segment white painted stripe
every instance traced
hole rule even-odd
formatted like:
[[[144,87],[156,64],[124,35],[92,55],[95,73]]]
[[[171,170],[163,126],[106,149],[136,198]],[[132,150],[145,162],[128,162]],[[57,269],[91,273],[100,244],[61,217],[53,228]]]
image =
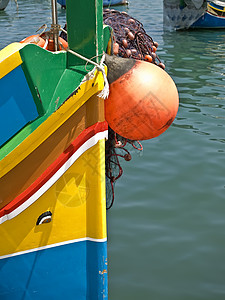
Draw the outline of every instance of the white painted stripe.
[[[15,217],[30,206],[32,204],[40,197],[58,180],[73,164],[82,154],[95,145],[96,145],[99,140],[103,139],[108,138],[108,130],[104,130],[106,131],[96,133],[95,135],[88,140],[70,157],[65,163],[48,181],[36,192],[33,195],[17,208],[8,214],[5,215],[0,218],[0,224]]]
[[[8,255],[0,256],[0,259],[4,259],[17,256],[26,254],[43,250],[45,250],[56,247],[60,246],[67,245],[74,243],[88,241],[99,243],[107,242],[107,238],[99,239],[92,238],[88,237],[84,238],[83,238],[71,240],[54,244],[44,246],[28,250],[14,253]]]

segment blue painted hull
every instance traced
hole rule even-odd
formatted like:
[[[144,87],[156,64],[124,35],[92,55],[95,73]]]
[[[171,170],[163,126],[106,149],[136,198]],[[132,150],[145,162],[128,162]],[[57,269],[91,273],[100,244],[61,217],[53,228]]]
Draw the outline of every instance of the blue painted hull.
[[[21,66],[19,66],[1,79],[0,86],[1,93],[0,104],[1,109],[0,112],[0,128],[6,128],[8,129],[1,132],[0,139],[0,147],[10,138],[15,134],[29,122],[33,120],[38,117],[38,112],[31,93],[27,82]],[[12,90],[11,83],[14,82],[14,86]]]
[[[216,16],[211,14],[207,12],[195,22],[192,24],[190,28],[225,28],[225,18],[223,17]]]
[[[61,5],[65,6],[66,4],[66,0],[57,0],[57,2]]]
[[[21,300],[50,299],[59,300],[63,299],[72,300],[72,299],[87,300],[108,299],[107,282],[107,242],[98,242],[86,240],[75,242],[68,244],[14,256],[0,259],[1,280],[0,281],[0,299],[9,300]]]

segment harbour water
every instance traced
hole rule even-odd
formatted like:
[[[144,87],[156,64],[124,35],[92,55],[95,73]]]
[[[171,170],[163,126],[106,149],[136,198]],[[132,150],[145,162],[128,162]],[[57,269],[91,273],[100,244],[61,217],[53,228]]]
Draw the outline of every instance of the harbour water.
[[[225,30],[207,30],[172,32],[163,28],[163,13],[162,0],[154,1],[130,0],[130,6],[116,9],[124,10],[142,22],[148,34],[159,43],[158,54],[166,66],[166,70],[174,80],[178,88],[180,99],[180,107],[173,125],[159,137],[142,143],[144,148],[142,155],[133,154],[131,162],[121,162],[125,173],[116,184],[115,204],[107,213],[108,225],[108,256],[109,300],[136,300],[140,299],[159,300],[225,300],[225,98]],[[17,12],[15,1],[11,0],[6,10],[0,13],[0,24],[1,28],[0,50],[10,42],[18,41],[34,33],[44,23],[51,24],[50,0],[18,0],[19,8]],[[65,22],[65,11],[58,6],[59,21],[62,26]]]

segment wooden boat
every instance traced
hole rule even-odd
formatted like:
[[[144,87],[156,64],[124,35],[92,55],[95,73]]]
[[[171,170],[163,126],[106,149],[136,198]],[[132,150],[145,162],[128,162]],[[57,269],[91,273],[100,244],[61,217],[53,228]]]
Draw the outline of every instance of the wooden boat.
[[[177,30],[188,29],[202,29],[206,28],[213,29],[225,28],[225,2],[216,0],[209,1],[203,0],[189,0],[185,1],[171,0],[164,0],[164,25],[168,28],[172,28]]]
[[[205,13],[196,21],[189,27],[191,28],[211,28],[211,29],[215,28],[219,29],[220,28],[225,28],[225,2],[219,1],[213,0],[215,1],[208,1],[207,5],[207,9]]]
[[[103,0],[103,6],[109,6],[120,5],[124,5],[128,4],[128,1],[126,0]],[[66,0],[57,0],[57,1],[64,9],[66,6]]]
[[[0,51],[0,85],[1,89],[0,110],[0,266],[0,299],[83,299],[107,299],[107,256],[106,223],[105,174],[104,164],[105,158],[105,140],[107,136],[107,124],[104,118],[104,100],[98,96],[104,85],[102,71],[82,59],[67,51],[48,51],[35,44],[35,38],[32,43],[13,43]],[[67,17],[68,43],[71,51],[76,51],[87,58],[96,57],[95,62],[98,66],[110,35],[109,29],[106,25],[103,31],[102,0],[85,0],[79,1],[67,0]],[[57,22],[53,21],[50,36],[57,37]],[[53,12],[56,11],[57,2],[52,0]],[[76,27],[72,20],[76,19]]]
[[[179,103],[177,90],[173,81],[154,59],[152,63],[110,55],[114,49],[112,30],[109,26],[103,24],[103,0],[81,1],[67,0],[67,35],[68,43],[60,37],[57,16],[57,0],[52,0],[52,21],[51,30],[38,35],[31,36],[18,43],[10,44],[0,52],[0,186],[0,276],[1,280],[0,299],[74,299],[85,300],[108,299],[107,270],[107,251],[105,165],[105,141],[108,136],[108,123],[115,132],[121,130],[124,138],[132,140],[153,138],[164,132],[172,123],[176,115]],[[156,46],[150,38],[151,53],[156,59]],[[120,145],[114,133],[113,147]],[[134,42],[133,33],[129,31],[130,41]],[[127,151],[123,159],[130,160]],[[109,87],[108,80],[111,85],[111,91],[108,98]],[[109,117],[106,123],[105,117],[108,113]],[[111,177],[113,183],[116,177]],[[132,24],[130,17],[127,21]]]
[[[0,10],[4,10],[8,4],[9,2],[9,0],[0,0]]]

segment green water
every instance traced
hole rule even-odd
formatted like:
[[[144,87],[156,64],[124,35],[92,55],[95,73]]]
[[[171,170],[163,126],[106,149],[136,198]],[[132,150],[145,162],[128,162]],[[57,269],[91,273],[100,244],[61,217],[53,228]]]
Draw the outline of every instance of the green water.
[[[225,31],[214,31],[170,32],[163,30],[162,17],[162,1],[138,1],[131,0],[128,13],[137,18],[144,24],[146,30],[159,44],[158,54],[165,64],[167,72],[171,75],[177,85],[180,98],[180,105],[176,120],[171,128],[158,138],[143,143],[144,149],[142,157],[134,156],[131,162],[123,163],[124,175],[116,187],[116,201],[112,210],[108,212],[109,299],[124,300],[150,299],[155,300],[225,300],[225,156]]]
[[[127,12],[141,21],[147,31],[159,45],[158,54],[166,66],[166,70],[174,80],[178,88],[180,99],[180,107],[173,125],[161,136],[152,140],[143,142],[144,150],[141,156],[134,153],[131,161],[122,163],[125,175],[116,183],[116,198],[113,208],[107,212],[108,224],[109,300],[225,300],[225,135],[225,30],[215,31],[210,30],[185,32],[168,32],[163,29],[162,18],[162,0],[152,1],[131,0]],[[12,41],[17,41],[31,34],[44,23],[51,24],[51,15],[49,11],[50,1],[44,0],[19,0],[19,12],[12,0],[5,11],[0,13],[0,22],[1,28],[0,49]],[[65,21],[65,12],[59,8],[59,22],[63,25]]]

